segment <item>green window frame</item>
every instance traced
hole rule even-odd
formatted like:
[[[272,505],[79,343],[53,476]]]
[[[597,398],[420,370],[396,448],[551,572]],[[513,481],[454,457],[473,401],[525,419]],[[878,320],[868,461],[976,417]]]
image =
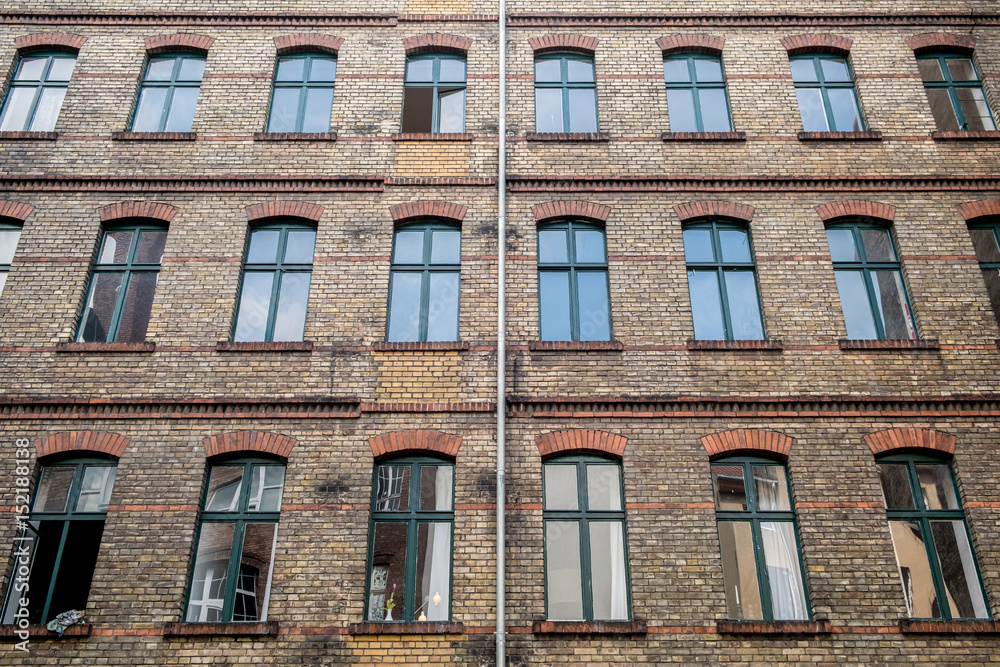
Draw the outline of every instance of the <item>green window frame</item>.
[[[0,131],[18,131],[49,132],[54,130],[76,61],[75,54],[63,52],[23,55],[19,60],[9,87],[0,117]]]
[[[547,341],[611,341],[611,312],[605,230],[602,226],[573,220],[538,225],[537,229],[540,339]]]
[[[917,63],[938,131],[990,131],[996,129],[996,124],[984,92],[975,62],[971,56],[952,53],[935,53],[917,56]]]
[[[315,226],[289,221],[283,221],[253,226],[249,230],[244,257],[237,311],[233,328],[233,341],[240,342],[302,341],[304,335],[317,231]]]
[[[367,569],[365,619],[375,622],[446,622],[451,620],[452,571],[454,528],[454,464],[450,461],[426,457],[411,457],[390,460],[376,465],[374,469]]]
[[[132,132],[191,132],[195,112],[206,61],[204,56],[185,53],[150,55],[146,66],[131,127]]]
[[[17,622],[20,598],[28,598],[28,623],[46,623],[60,613],[74,609],[83,611],[86,607],[116,474],[116,461],[97,458],[75,458],[41,465],[27,519],[17,523],[23,528],[14,539],[15,550],[27,556],[15,558],[3,611],[2,623],[8,625]],[[15,502],[27,504],[26,489]]]
[[[910,455],[890,455],[877,459],[877,467],[908,613],[911,618],[945,619],[989,619],[990,615],[982,580],[965,517],[963,501],[949,462],[928,456]]]
[[[720,544],[727,609],[730,618],[754,620],[809,620],[811,615],[798,529],[786,467],[783,463],[761,457],[728,457],[711,461],[712,482]]]
[[[866,129],[861,113],[851,69],[846,58],[820,54],[794,55],[790,60],[791,71],[804,131],[809,132],[839,131],[844,132],[860,132]]]
[[[394,233],[390,280],[386,340],[392,342],[459,341],[459,313],[461,258],[461,228],[457,225],[431,221],[425,221],[398,226]]]
[[[465,129],[466,87],[466,57],[455,54],[431,53],[409,56],[406,60],[404,82],[404,95],[401,128],[402,133],[463,133]]]
[[[849,339],[918,339],[912,311],[890,227],[871,220],[861,219],[827,225],[825,229]]]
[[[696,340],[763,340],[764,331],[758,283],[749,228],[745,225],[722,220],[710,219],[685,225],[682,231],[695,336]]]
[[[265,621],[267,616],[277,534],[285,475],[285,465],[280,461],[258,458],[240,458],[216,462],[209,466],[202,504],[195,553],[190,572],[190,584],[185,613],[185,622],[248,622]]]
[[[600,457],[579,455],[554,458],[543,463],[543,512],[545,555],[546,618],[550,620],[630,620],[631,612],[628,549],[622,467],[619,461]]]
[[[330,126],[337,65],[337,60],[334,55],[318,53],[299,53],[278,58],[276,65],[266,131],[273,133],[325,133],[330,131]]]
[[[0,296],[3,293],[12,261],[19,241],[22,229],[22,225],[5,222],[0,222]]]
[[[84,309],[75,340],[79,342],[143,342],[145,339],[167,236],[167,226],[141,222],[104,228],[102,232],[98,255],[92,267],[90,282]]]
[[[557,53],[537,56],[534,62],[535,84],[535,105],[536,133],[597,133],[598,127],[596,80],[593,57],[577,54]]]
[[[999,325],[1000,323],[1000,217],[977,222],[969,225],[969,229],[975,251],[984,278],[992,309]]]
[[[732,122],[724,72],[720,56],[696,53],[681,53],[664,57],[663,64],[670,128],[671,132],[732,132]]]

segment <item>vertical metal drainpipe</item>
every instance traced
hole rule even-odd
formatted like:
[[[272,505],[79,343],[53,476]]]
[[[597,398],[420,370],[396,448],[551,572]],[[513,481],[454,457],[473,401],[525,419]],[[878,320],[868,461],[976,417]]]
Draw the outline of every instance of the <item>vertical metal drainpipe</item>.
[[[505,464],[506,368],[505,266],[506,256],[506,55],[506,0],[499,0],[499,112],[498,135],[498,224],[497,241],[498,245],[497,304],[497,341],[496,456],[497,471],[496,498],[496,519],[497,541],[496,564],[496,667],[506,667],[505,590]]]

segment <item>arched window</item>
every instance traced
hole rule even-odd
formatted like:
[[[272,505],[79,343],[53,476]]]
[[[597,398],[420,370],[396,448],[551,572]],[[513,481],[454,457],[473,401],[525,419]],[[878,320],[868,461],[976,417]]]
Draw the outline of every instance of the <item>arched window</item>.
[[[191,132],[192,125],[205,65],[205,56],[187,53],[175,53],[150,56],[144,73],[132,126],[132,132]]]
[[[280,57],[277,62],[267,127],[267,132],[290,132],[323,133],[329,132],[337,64],[337,59],[334,55],[315,53],[297,53]]]
[[[996,126],[984,94],[981,81],[974,62],[971,56],[953,53],[933,53],[918,56],[917,62],[938,131],[971,131],[994,130]]]
[[[969,230],[984,279],[995,316],[1000,324],[1000,219],[989,219],[971,224]]]
[[[465,129],[466,61],[463,55],[440,53],[410,55],[406,62],[403,109],[401,130],[405,133],[462,133]]]
[[[598,131],[595,69],[593,57],[565,52],[536,56],[535,61],[535,104],[536,132],[543,133],[594,133]]]
[[[77,58],[73,53],[56,52],[52,53],[34,53],[20,57],[0,116],[0,131],[50,131],[54,129]]]
[[[813,53],[792,56],[790,65],[804,131],[809,132],[839,131],[844,132],[859,132],[865,129],[858,103],[853,79],[847,60],[835,55]]]
[[[728,132],[732,130],[725,80],[721,60],[718,56],[699,53],[681,53],[666,56],[663,61],[670,128],[671,132]]]
[[[387,340],[391,342],[434,341],[457,341],[459,337],[459,297],[461,262],[461,231],[459,226],[433,221],[423,221],[399,226],[395,229],[390,282]]]
[[[593,224],[571,220],[538,226],[538,264],[540,335],[541,340],[564,341],[606,341],[611,339],[611,331],[608,270],[604,228]]]

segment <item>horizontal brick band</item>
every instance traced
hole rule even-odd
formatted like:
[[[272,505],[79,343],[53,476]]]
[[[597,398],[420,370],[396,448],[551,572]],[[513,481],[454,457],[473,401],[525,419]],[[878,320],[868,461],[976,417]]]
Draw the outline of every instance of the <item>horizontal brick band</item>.
[[[590,55],[594,54],[599,43],[598,38],[566,34],[552,34],[528,39],[529,44],[535,55],[553,52],[575,52]]]
[[[643,635],[647,633],[647,624],[645,620],[620,621],[561,621],[535,620],[532,624],[532,634],[577,634],[600,635]]]
[[[787,634],[830,634],[833,630],[832,624],[828,621],[761,621],[739,620],[721,620],[716,623],[717,633],[724,634],[776,635]]]
[[[241,622],[219,623],[192,623],[173,622],[163,624],[162,636],[178,638],[186,637],[197,638],[215,636],[277,636],[280,629],[278,622]]]
[[[464,625],[459,622],[363,622],[361,623],[354,623],[348,626],[348,634],[355,635],[414,635],[437,634],[462,634],[466,631]]]
[[[986,619],[980,620],[930,620],[900,619],[899,628],[902,633],[913,634],[961,634],[994,635],[1000,634],[1000,622]]]
[[[661,139],[665,141],[746,141],[746,132],[662,132]]]
[[[18,202],[6,200],[0,200],[0,217],[9,218],[24,222],[34,209],[34,206],[23,202]]]
[[[203,443],[207,457],[244,452],[253,452],[268,453],[287,459],[295,443],[295,439],[288,436],[276,433],[260,431],[235,431],[204,438]]]
[[[895,206],[875,202],[859,200],[847,200],[839,202],[830,203],[817,206],[815,209],[822,220],[828,222],[844,217],[859,216],[874,218],[890,222],[894,220]]]
[[[92,624],[88,623],[78,623],[65,628],[61,635],[54,631],[47,629],[46,625],[40,624],[31,624],[26,629],[31,640],[39,640],[50,639],[57,640],[61,637],[89,637],[92,633]],[[7,624],[5,625],[0,625],[0,641],[22,641],[16,634],[20,628],[15,624]]]
[[[316,141],[331,142],[337,140],[337,132],[320,132],[316,133],[294,132],[258,132],[253,134],[253,141]]]
[[[688,350],[704,351],[715,350],[752,351],[756,350],[761,351],[781,351],[783,348],[781,340],[774,339],[758,340],[701,340],[689,339],[686,344]]]
[[[39,458],[59,453],[72,452],[101,452],[119,459],[130,441],[127,437],[114,433],[102,431],[87,431],[68,431],[57,433],[38,439],[35,443],[36,453]]]
[[[978,130],[974,131],[935,131],[930,134],[931,138],[936,141],[980,141],[984,140],[991,141],[995,141],[1000,140],[1000,131],[996,130]]]
[[[390,140],[395,141],[432,141],[465,142],[474,140],[474,135],[469,133],[414,133],[397,133],[390,136]]]
[[[275,200],[252,205],[244,209],[249,223],[254,223],[267,219],[277,217],[293,217],[305,219],[314,222],[318,222],[325,211],[324,207],[307,202],[284,200]]]
[[[790,36],[780,39],[789,56],[813,52],[830,53],[845,57],[849,55],[852,44],[852,39],[833,35],[819,34],[803,34],[805,35]]]
[[[84,36],[62,32],[49,32],[45,33],[37,33],[15,37],[15,48],[22,54],[39,51],[52,50],[70,50],[77,53],[88,39]]]
[[[597,453],[610,455],[618,459],[623,457],[628,438],[619,435],[602,431],[587,429],[568,429],[546,433],[536,438],[536,444],[542,457],[547,457],[559,454],[584,453]]]
[[[292,35],[286,35],[274,37],[274,42],[278,55],[283,55],[289,53],[307,51],[315,51],[336,54],[344,42],[343,38],[325,34],[311,33],[301,33]]]
[[[937,350],[941,348],[938,339],[926,338],[922,339],[841,339],[837,341],[841,350],[897,350],[904,349],[927,350]]]
[[[882,133],[878,131],[825,131],[823,132],[801,132],[797,133],[797,138],[801,141],[881,141],[883,137]]]
[[[462,441],[461,437],[434,430],[414,429],[383,434],[370,438],[368,442],[371,448],[373,456],[376,460],[390,455],[399,455],[409,453],[438,453],[452,458],[456,457]]]
[[[221,341],[216,344],[216,350],[222,352],[312,352],[315,344],[311,341],[279,341],[245,342]]]
[[[167,223],[171,222],[173,218],[180,209],[167,203],[143,201],[131,201],[129,202],[121,202],[105,206],[98,209],[98,214],[101,222],[132,218],[146,218],[158,220]]]
[[[746,452],[762,452],[776,454],[786,459],[793,441],[791,437],[774,431],[755,429],[733,429],[702,437],[701,441],[710,457],[718,457],[724,455]]]
[[[59,135],[53,131],[0,131],[0,141],[53,141],[58,139]]]
[[[734,202],[718,200],[714,201],[704,201],[684,203],[673,207],[674,212],[682,222],[712,217],[721,217],[734,219],[749,223],[752,219],[755,209],[751,206]]]
[[[155,54],[171,51],[187,51],[206,54],[214,42],[214,38],[207,36],[188,33],[177,33],[175,34],[153,36],[145,39],[145,48],[148,53]]]
[[[467,206],[455,203],[442,201],[420,200],[395,205],[390,207],[389,211],[395,224],[401,224],[415,220],[426,218],[444,219],[452,222],[461,223],[467,211]]]
[[[595,222],[606,223],[612,209],[607,205],[576,200],[561,200],[548,202],[532,206],[532,214],[538,224],[552,220],[574,218]]]
[[[620,341],[612,340],[610,341],[532,341],[528,343],[527,348],[530,351],[624,351],[624,344]]]
[[[955,436],[936,430],[921,428],[893,428],[864,436],[863,440],[875,455],[882,454],[896,450],[919,449],[930,449],[950,455],[954,454],[956,442]]]
[[[664,56],[676,53],[691,52],[707,53],[714,55],[721,55],[723,50],[724,38],[720,36],[693,34],[679,34],[662,37],[655,41]]]
[[[137,132],[126,131],[122,132],[113,132],[111,136],[112,140],[121,141],[193,141],[197,139],[197,133],[193,132]]]
[[[591,133],[581,132],[528,132],[525,136],[526,141],[557,142],[606,142],[610,140],[610,135],[605,132],[595,132]]]
[[[439,342],[377,342],[372,345],[372,350],[381,352],[400,351],[465,351],[470,349],[470,342],[460,341],[443,341]]]
[[[960,214],[967,221],[971,221],[977,218],[989,216],[1000,216],[1000,200],[992,199],[990,200],[983,200],[961,204],[957,208]]]
[[[407,55],[432,52],[440,52],[466,54],[473,41],[471,38],[451,34],[431,33],[410,37],[403,39],[404,50]]]
[[[925,33],[908,38],[906,42],[916,55],[938,51],[945,51],[971,54],[975,47],[975,40],[967,35],[960,35],[948,33]]]

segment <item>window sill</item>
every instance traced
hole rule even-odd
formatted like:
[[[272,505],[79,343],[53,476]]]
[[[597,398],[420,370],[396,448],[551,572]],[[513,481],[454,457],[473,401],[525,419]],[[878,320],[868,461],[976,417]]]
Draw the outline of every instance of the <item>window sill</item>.
[[[277,636],[279,628],[278,622],[246,622],[218,623],[197,623],[176,622],[163,624],[163,637],[196,637],[219,636]]]
[[[464,632],[464,625],[459,622],[364,622],[351,624],[348,628],[348,633],[354,635],[414,635],[437,634],[460,634]]]
[[[716,625],[717,632],[721,634],[783,635],[792,634],[832,634],[832,626],[830,622],[825,620],[803,621],[757,621],[735,620],[719,620]]]
[[[993,635],[1000,634],[1000,623],[993,620],[932,620],[900,619],[899,624],[900,631],[905,634],[988,634]]]
[[[121,141],[194,141],[197,137],[196,132],[116,132],[112,134],[112,140]]]
[[[92,629],[92,624],[88,623],[80,623],[67,627],[61,636],[54,631],[49,631],[45,625],[36,624],[29,625],[26,629],[31,639],[54,639],[56,640],[67,637],[87,637],[91,635]],[[23,641],[16,632],[24,630],[15,625],[0,625],[0,641]]]
[[[294,132],[259,132],[253,134],[253,141],[321,141],[332,142],[337,140],[337,132],[316,133]]]
[[[884,135],[879,131],[862,131],[852,132],[830,131],[822,132],[800,132],[796,135],[799,141],[881,141]]]
[[[390,136],[392,141],[451,141],[453,142],[472,141],[474,135],[467,133],[397,133]]]
[[[461,341],[443,341],[439,342],[378,342],[373,345],[373,350],[382,352],[395,351],[465,351],[470,349],[470,343]]]
[[[53,141],[58,138],[58,134],[54,132],[24,131],[4,131],[0,133],[0,141],[7,140],[46,140]]]
[[[551,142],[608,142],[611,136],[605,132],[590,133],[574,132],[567,133],[563,132],[544,133],[532,132],[526,134],[526,141]]]
[[[535,620],[532,624],[532,633],[544,635],[549,634],[643,635],[647,633],[647,621],[637,619],[630,621],[561,621]]]
[[[991,131],[939,131],[930,133],[931,138],[936,141],[965,140],[1000,140],[1000,131],[995,130]]]
[[[311,341],[282,341],[260,342],[243,342],[221,341],[216,344],[216,351],[223,352],[299,352],[312,353],[315,344]]]
[[[527,348],[531,351],[620,351],[624,349],[624,345],[621,341],[615,340],[609,341],[530,341]]]
[[[885,340],[875,339],[841,339],[837,341],[841,350],[879,350],[912,349],[935,350],[940,349],[940,345],[938,339],[889,339]]]
[[[120,342],[70,342],[58,344],[55,351],[66,353],[147,353],[155,351],[155,343],[151,342],[132,343]]]
[[[703,340],[687,339],[686,344],[688,350],[699,351],[733,350],[738,351],[749,350],[782,351],[783,348],[782,341],[777,339],[755,340]]]
[[[662,141],[746,141],[746,132],[663,132],[661,136]]]

